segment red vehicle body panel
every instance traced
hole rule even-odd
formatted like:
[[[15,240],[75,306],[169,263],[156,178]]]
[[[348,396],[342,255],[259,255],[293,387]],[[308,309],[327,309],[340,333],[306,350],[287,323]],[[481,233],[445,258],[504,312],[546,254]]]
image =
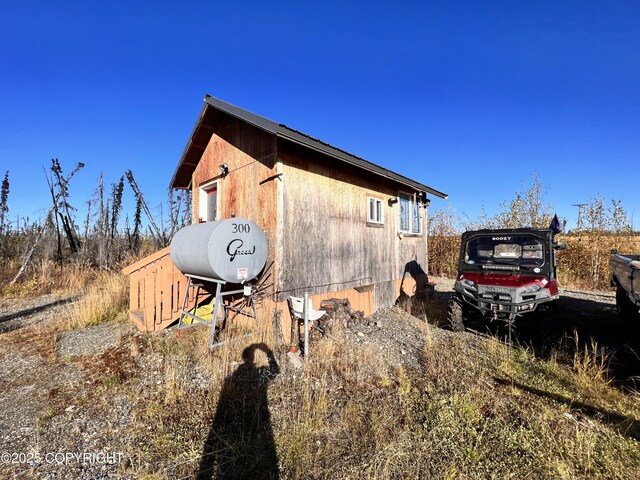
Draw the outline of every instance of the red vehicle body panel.
[[[485,285],[509,287],[516,288],[527,285],[539,283],[544,288],[549,289],[551,295],[558,295],[558,285],[555,279],[550,281],[544,276],[520,275],[511,275],[500,273],[472,272],[465,272],[461,275],[459,275],[458,280],[464,278],[474,282],[479,285]]]

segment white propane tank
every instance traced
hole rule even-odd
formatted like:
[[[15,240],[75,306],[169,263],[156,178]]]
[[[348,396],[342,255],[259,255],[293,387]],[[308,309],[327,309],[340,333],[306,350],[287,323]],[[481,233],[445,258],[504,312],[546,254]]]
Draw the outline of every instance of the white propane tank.
[[[263,269],[267,259],[268,249],[266,237],[258,225],[251,220],[240,218],[229,219],[190,225],[178,231],[172,240],[170,247],[170,256],[174,264],[182,273],[219,280],[231,283],[245,283],[255,278]]]

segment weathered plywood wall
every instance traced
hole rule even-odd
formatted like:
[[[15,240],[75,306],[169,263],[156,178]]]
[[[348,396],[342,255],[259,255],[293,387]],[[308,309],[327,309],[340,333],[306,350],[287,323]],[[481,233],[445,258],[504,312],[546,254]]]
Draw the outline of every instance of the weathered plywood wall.
[[[394,303],[399,294],[397,282],[411,263],[427,271],[426,235],[398,237],[399,204],[391,205],[387,201],[404,189],[393,182],[282,139],[220,112],[207,121],[213,133],[192,176],[194,222],[198,220],[199,187],[214,180],[218,180],[219,218],[244,217],[252,219],[264,229],[269,245],[269,260],[274,262],[272,274],[276,302],[282,302],[290,295],[302,295],[305,290],[314,296],[344,291],[367,311]],[[368,196],[380,197],[384,206],[384,227],[367,225]],[[228,164],[230,174],[221,178],[219,165]],[[353,287],[372,286],[365,292],[356,292]]]
[[[284,199],[282,215],[283,231],[283,252],[278,301],[290,294],[300,295],[305,290],[313,294],[342,290],[373,284],[374,309],[393,304],[398,296],[396,280],[401,278],[409,265],[426,270],[426,235],[398,237],[399,204],[389,205],[389,198],[397,196],[401,188],[390,181],[288,142],[280,141],[278,145],[278,160],[282,162]],[[366,221],[369,195],[382,199],[384,208],[384,227],[368,226]],[[423,223],[423,233],[427,229]]]
[[[229,218],[234,212],[237,217],[249,217],[260,225],[275,225],[275,179],[261,184],[259,183],[275,174],[276,147],[274,136],[255,127],[230,117],[223,117],[215,130],[193,175],[194,203],[194,217],[198,212],[197,188],[213,180],[219,180],[220,212],[221,218]],[[228,164],[229,174],[225,177],[221,178],[219,166],[224,163]]]
[[[277,182],[281,181],[273,177],[276,172],[276,145],[274,136],[225,114],[220,113],[213,127],[214,131],[195,170],[192,178],[193,198],[193,221],[198,222],[199,202],[198,190],[201,186],[214,180],[218,180],[218,219],[224,219],[235,217],[251,219],[263,229],[269,245],[269,262],[275,260],[277,224]],[[220,174],[220,164],[228,164],[229,173],[224,178]]]

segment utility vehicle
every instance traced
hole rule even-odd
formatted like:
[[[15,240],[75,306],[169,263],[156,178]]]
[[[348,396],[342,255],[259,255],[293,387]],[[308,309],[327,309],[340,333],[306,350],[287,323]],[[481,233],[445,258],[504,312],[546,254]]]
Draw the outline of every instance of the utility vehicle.
[[[516,229],[491,229],[468,231],[462,234],[457,277],[454,288],[455,294],[449,304],[448,318],[450,327],[457,332],[465,329],[465,321],[470,313],[475,312],[491,320],[504,320],[511,323],[518,316],[533,316],[537,313],[549,317],[549,304],[559,297],[556,269],[556,250],[566,248],[565,243],[555,243],[555,229],[520,228]]]

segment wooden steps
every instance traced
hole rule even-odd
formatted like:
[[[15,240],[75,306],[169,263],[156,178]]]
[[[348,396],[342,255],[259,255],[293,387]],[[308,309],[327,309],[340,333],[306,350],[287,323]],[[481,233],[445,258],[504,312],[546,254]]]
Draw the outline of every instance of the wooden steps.
[[[140,330],[149,332],[163,329],[178,320],[187,285],[187,278],[174,266],[169,255],[170,249],[167,247],[123,269],[124,275],[129,275],[130,283],[130,299],[129,306],[130,318]],[[195,301],[195,295],[191,293],[186,307],[193,308]]]

